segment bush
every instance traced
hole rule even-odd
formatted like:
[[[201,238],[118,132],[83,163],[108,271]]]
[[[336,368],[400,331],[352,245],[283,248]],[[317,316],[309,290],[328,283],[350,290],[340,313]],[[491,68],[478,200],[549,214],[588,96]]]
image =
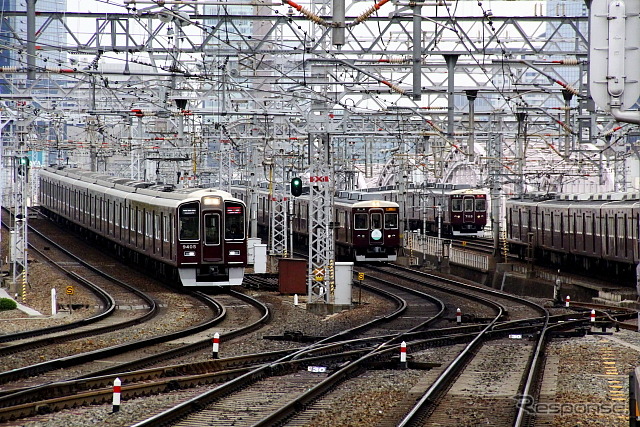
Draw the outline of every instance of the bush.
[[[13,310],[17,308],[17,304],[14,300],[7,298],[0,298],[0,311],[5,310]]]

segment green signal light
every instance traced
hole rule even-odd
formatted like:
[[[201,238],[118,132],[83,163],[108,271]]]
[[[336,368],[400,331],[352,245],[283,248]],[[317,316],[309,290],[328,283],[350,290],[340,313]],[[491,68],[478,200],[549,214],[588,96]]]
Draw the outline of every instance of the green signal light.
[[[295,197],[299,197],[302,193],[302,182],[301,178],[297,177],[291,180],[291,194]]]

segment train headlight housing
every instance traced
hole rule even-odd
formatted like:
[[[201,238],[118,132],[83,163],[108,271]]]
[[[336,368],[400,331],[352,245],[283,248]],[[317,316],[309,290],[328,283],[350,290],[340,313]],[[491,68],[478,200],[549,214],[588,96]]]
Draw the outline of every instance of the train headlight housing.
[[[219,206],[223,203],[222,202],[221,198],[217,196],[207,196],[203,198],[203,204],[207,206]]]
[[[240,250],[229,250],[228,253],[229,256],[239,256],[240,254]]]
[[[187,257],[194,257],[196,256],[196,252],[194,251],[184,251],[184,256]]]

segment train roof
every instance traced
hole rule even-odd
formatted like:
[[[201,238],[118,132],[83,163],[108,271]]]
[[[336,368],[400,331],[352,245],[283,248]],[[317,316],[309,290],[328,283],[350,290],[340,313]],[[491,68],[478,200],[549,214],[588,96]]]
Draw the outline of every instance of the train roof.
[[[380,207],[384,208],[389,207],[399,207],[399,203],[382,200],[369,200],[367,201],[363,201],[357,202],[352,205],[354,208],[369,207]]]
[[[550,194],[543,196],[534,194],[508,200],[508,204],[512,204],[547,207],[569,207],[574,209],[587,208],[620,208],[625,209],[631,207],[640,205],[640,193],[636,192],[614,192],[610,193],[590,193]]]
[[[456,195],[478,195],[485,194],[486,196],[486,191],[479,189],[467,188],[469,189],[464,189],[452,190],[449,194]]]
[[[239,200],[235,198],[228,192],[212,188],[178,188],[169,184],[162,184],[140,181],[124,178],[111,176],[79,169],[66,169],[44,168],[38,173],[51,174],[81,181],[88,184],[123,191],[129,193],[135,193],[140,195],[166,199],[181,200],[192,198],[200,198],[207,195],[217,195],[227,199]]]
[[[334,193],[335,201],[337,204],[350,205],[363,201],[385,200],[390,201],[399,190],[397,184],[357,190],[339,190]],[[467,184],[431,184],[417,185],[410,183],[403,189],[408,192],[413,192],[417,191],[431,193],[438,195],[465,194],[488,194],[487,190],[480,188],[473,188]],[[234,180],[231,185],[236,188],[246,188],[250,187],[250,183],[245,180]],[[275,185],[274,189],[283,191],[286,194],[290,194],[289,184],[283,186]],[[304,184],[302,195],[299,197],[304,198],[309,196],[309,186]],[[268,183],[263,182],[258,184],[258,191],[265,191],[268,187]]]
[[[552,200],[559,201],[574,201],[578,202],[597,201],[617,201],[640,200],[640,192],[607,192],[603,193],[529,193],[519,197],[511,198],[510,201],[518,201],[529,202],[533,201],[538,202],[544,202]]]

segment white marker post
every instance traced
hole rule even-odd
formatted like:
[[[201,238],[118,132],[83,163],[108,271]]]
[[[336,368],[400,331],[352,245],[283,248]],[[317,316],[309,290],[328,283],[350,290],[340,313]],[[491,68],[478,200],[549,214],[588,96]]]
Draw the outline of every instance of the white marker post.
[[[119,412],[120,407],[121,391],[121,381],[118,377],[114,380],[113,391],[113,413]]]
[[[51,290],[51,315],[54,316],[57,314],[57,307],[56,290],[57,289],[53,288]]]
[[[218,359],[218,357],[220,337],[219,333],[216,332],[212,340],[213,344],[212,354],[214,359]]]

